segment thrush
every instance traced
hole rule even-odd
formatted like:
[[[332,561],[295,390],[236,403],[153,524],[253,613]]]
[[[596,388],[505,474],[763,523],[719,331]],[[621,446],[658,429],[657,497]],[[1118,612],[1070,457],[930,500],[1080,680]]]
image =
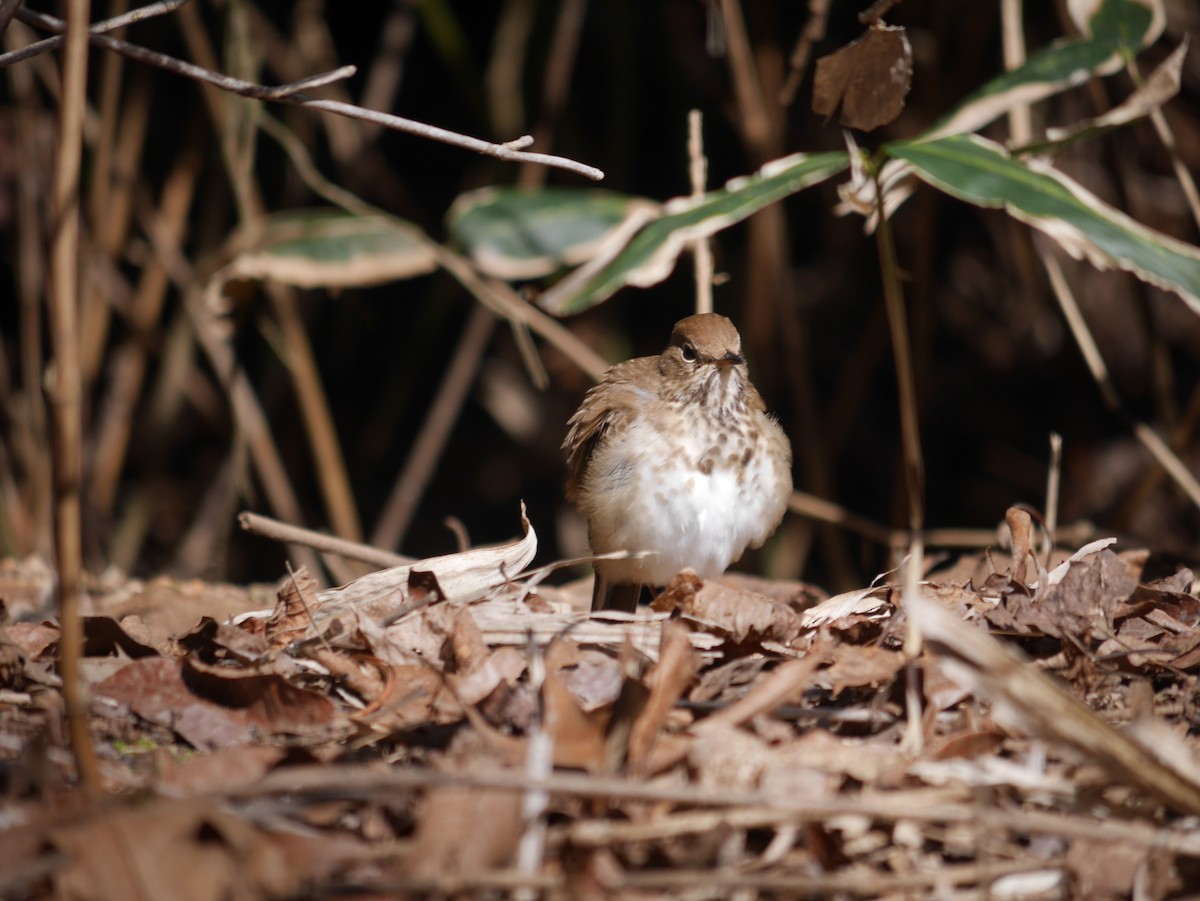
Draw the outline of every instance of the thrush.
[[[592,609],[635,610],[642,585],[665,586],[681,569],[690,568],[704,578],[716,578],[749,547],[760,547],[780,523],[791,491],[791,447],[781,427],[766,411],[762,398],[750,381],[739,334],[729,319],[718,314],[697,314],[678,321],[662,354],[634,359],[613,366],[589,392],[570,421],[563,447],[569,467],[567,495],[586,519],[592,554],[627,552],[621,559],[597,560]]]

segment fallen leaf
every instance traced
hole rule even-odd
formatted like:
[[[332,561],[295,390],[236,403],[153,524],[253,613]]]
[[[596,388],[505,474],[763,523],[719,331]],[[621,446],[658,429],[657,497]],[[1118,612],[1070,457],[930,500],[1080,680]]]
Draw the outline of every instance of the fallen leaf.
[[[816,682],[827,685],[835,698],[845,689],[880,685],[890,682],[905,665],[905,654],[873,646],[843,645],[836,646],[831,652],[832,661],[829,667],[818,672]]]
[[[283,579],[277,592],[276,604],[273,613],[265,622],[265,635],[272,648],[282,648],[294,641],[303,638],[312,622],[311,610],[317,606],[317,581],[302,565],[298,570]]]
[[[585,714],[558,674],[547,670],[542,687],[544,728],[553,741],[554,766],[583,769],[593,773],[603,771],[606,755],[606,747],[604,731],[600,723]]]
[[[337,715],[332,703],[324,696],[291,686],[280,677],[272,675],[243,675],[219,676],[200,670],[200,664],[155,657],[133,661],[94,688],[95,695],[122,703],[143,719],[172,729],[196,748],[206,750],[251,743],[257,735],[295,734],[331,724]]]
[[[68,857],[67,866],[55,875],[56,897],[102,901],[168,898],[180,901],[208,901],[219,898],[242,899],[289,896],[298,891],[306,875],[301,867],[290,866],[276,844],[260,830],[203,799],[149,801],[130,808],[109,809],[48,831],[45,841]]]
[[[735,645],[751,645],[769,640],[786,645],[796,639],[803,630],[800,617],[786,604],[715,582],[702,582],[692,573],[684,571],[677,576],[653,605],[656,610],[678,608],[706,631],[717,631]]]
[[[692,648],[686,628],[679,623],[668,621],[663,628],[659,661],[649,679],[650,693],[644,708],[634,722],[630,736],[627,762],[631,775],[644,774],[655,742],[664,726],[667,717],[684,691],[694,679],[700,662]]]

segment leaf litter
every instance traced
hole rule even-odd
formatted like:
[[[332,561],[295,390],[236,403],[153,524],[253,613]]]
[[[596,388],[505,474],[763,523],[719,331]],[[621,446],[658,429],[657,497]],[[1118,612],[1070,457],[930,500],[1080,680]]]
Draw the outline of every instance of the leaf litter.
[[[75,787],[57,675],[58,627],[44,608],[49,568],[35,559],[0,563],[0,897],[177,898],[505,895],[528,897],[689,896],[1168,898],[1194,887],[1200,874],[1200,767],[1196,759],[1200,604],[1191,570],[1149,579],[1146,554],[1097,542],[1050,569],[1034,547],[1028,514],[1010,510],[1011,555],[996,551],[931,574],[905,608],[889,579],[830,599],[811,586],[738,577],[706,582],[684,572],[638,615],[586,614],[571,604],[579,593],[520,578],[537,544],[531,528],[514,544],[444,557],[366,578],[366,585],[322,592],[303,570],[282,577],[269,610],[261,588],[107,579],[90,586],[83,667],[108,794],[94,799]],[[905,691],[913,678],[921,700],[920,748],[906,744]],[[925,640],[915,661],[904,652],[910,617]]]

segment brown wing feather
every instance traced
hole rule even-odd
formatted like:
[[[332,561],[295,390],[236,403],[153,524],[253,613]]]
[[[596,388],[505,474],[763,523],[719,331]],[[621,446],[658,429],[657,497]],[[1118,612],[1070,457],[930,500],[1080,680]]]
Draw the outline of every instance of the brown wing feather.
[[[568,422],[569,430],[562,447],[566,455],[569,472],[566,489],[567,500],[575,501],[592,453],[609,429],[619,427],[635,413],[646,401],[644,389],[635,388],[634,383],[653,384],[651,377],[657,364],[657,357],[643,357],[627,361],[613,367],[602,376],[601,381],[588,392],[579,408]]]

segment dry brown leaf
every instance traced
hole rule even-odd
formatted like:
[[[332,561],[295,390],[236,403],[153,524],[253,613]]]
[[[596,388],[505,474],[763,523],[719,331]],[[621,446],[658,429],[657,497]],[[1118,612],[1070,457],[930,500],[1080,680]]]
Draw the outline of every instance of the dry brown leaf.
[[[242,626],[218,622],[206,616],[187,633],[177,639],[177,647],[204,661],[212,663],[231,660],[247,665],[253,665],[264,661],[269,656],[271,649],[264,635]]]
[[[839,630],[847,630],[862,623],[876,621],[891,615],[894,609],[889,599],[890,591],[889,586],[875,586],[836,595],[804,611],[800,616],[802,628],[811,629],[827,626]]]
[[[524,538],[509,544],[474,549],[461,553],[431,558],[369,574],[342,587],[319,592],[319,605],[312,612],[315,627],[321,628],[337,616],[381,618],[394,614],[408,605],[410,575],[413,571],[433,573],[445,598],[456,603],[464,603],[480,599],[518,576],[535,556],[538,540],[521,506],[521,519]]]
[[[899,116],[910,88],[912,76],[912,51],[904,29],[900,27],[874,24],[858,39],[834,52],[817,60],[814,78],[812,108],[818,115],[830,117],[841,108],[840,124],[868,132],[893,121]]]
[[[57,643],[61,633],[57,625],[50,623],[13,623],[6,627],[7,639],[20,648],[28,660],[37,660],[49,651],[57,649]]]
[[[429,725],[443,725],[461,721],[464,715],[462,706],[446,683],[442,674],[428,666],[419,664],[393,665],[392,693],[383,698],[379,708],[364,715],[360,718],[378,732],[397,732]]]
[[[1106,549],[1088,559],[1072,563],[1061,580],[1039,592],[1026,621],[1055,637],[1072,636],[1099,642],[1114,633],[1114,615],[1119,605],[1132,595],[1137,586],[1136,580],[1127,574],[1124,564],[1112,551]]]
[[[434,789],[427,794],[420,807],[413,844],[405,858],[404,869],[409,878],[426,880],[478,873],[511,865],[521,833],[521,793],[483,788],[454,786]],[[475,761],[473,765],[486,765],[486,761]]]
[[[832,774],[848,776],[867,785],[878,786],[894,786],[902,783],[909,764],[894,745],[869,742],[859,739],[838,737],[823,729],[812,729],[801,737],[775,751],[775,766],[805,767]]]
[[[94,688],[95,694],[127,705],[134,713],[151,722],[170,728],[198,749],[207,750],[250,743],[258,735],[303,734],[332,725],[338,714],[326,696],[292,686],[279,676],[271,674],[219,673],[195,661],[183,662],[156,657],[133,661]]]
[[[380,626],[373,617],[363,616],[357,618],[356,627],[372,654],[393,665],[402,666],[423,662],[440,668],[443,664],[444,650],[455,627],[458,612],[444,604],[424,608],[386,627]]]
[[[724,788],[746,791],[756,788],[763,773],[776,759],[774,751],[761,739],[746,730],[732,726],[720,726],[705,730],[694,737],[687,754],[688,764],[698,784],[712,788]]]
[[[1008,719],[1017,721],[1033,734],[1073,748],[1117,780],[1140,787],[1174,809],[1200,814],[1200,781],[1190,773],[1164,764],[1127,736],[1115,729],[1016,651],[1002,645],[981,630],[965,624],[918,594],[910,599],[908,612],[923,633],[930,651],[940,657],[954,679],[971,688],[978,698],[989,701]]]
[[[1006,512],[1006,522],[1010,531],[1013,563],[1013,580],[1023,585],[1028,584],[1027,574],[1030,568],[1037,573],[1037,561],[1033,541],[1033,529],[1032,518],[1026,509],[1011,506]]]
[[[1065,863],[1073,877],[1074,889],[1078,897],[1091,899],[1122,898],[1130,896],[1137,871],[1148,853],[1148,849],[1119,842],[1106,842],[1083,838],[1072,840],[1066,855]]]
[[[67,867],[54,876],[58,897],[91,901],[122,901],[165,898],[202,901],[219,898],[250,900],[255,898],[292,895],[312,873],[291,864],[270,837],[206,800],[192,799],[181,801],[154,801],[123,809],[110,809],[50,830],[45,840],[68,858]]]
[[[891,681],[905,665],[905,657],[901,652],[889,651],[877,646],[838,645],[829,652],[832,661],[829,667],[819,672],[816,681],[829,687],[835,699],[845,688],[856,688],[870,686],[878,686]]]
[[[243,745],[216,750],[210,753],[196,755],[180,760],[170,753],[162,753],[158,759],[158,777],[155,787],[165,795],[178,797],[233,790],[254,784],[284,758],[287,752],[284,748],[261,745]]]
[[[527,667],[524,656],[514,648],[502,647],[491,653],[476,658],[470,669],[465,672],[452,674],[448,677],[455,693],[462,703],[472,705],[478,704],[488,697],[501,685],[513,686]]]
[[[694,678],[699,665],[698,657],[692,649],[688,630],[679,623],[667,621],[663,628],[659,660],[649,679],[650,693],[646,703],[633,725],[629,739],[628,762],[630,774],[643,774],[657,739],[664,726],[668,715]]]
[[[543,727],[553,740],[554,765],[558,767],[578,768],[593,772],[601,772],[605,766],[606,750],[604,731],[599,723],[585,714],[558,674],[548,669],[543,680],[542,692],[544,717]]]
[[[790,699],[796,698],[811,684],[814,673],[823,661],[823,654],[818,652],[785,662],[772,671],[768,677],[761,680],[739,701],[697,723],[692,730],[695,735],[711,730],[745,724],[757,716],[767,713]]]
[[[654,609],[659,611],[679,609],[707,631],[717,630],[736,646],[771,640],[787,645],[803,632],[798,615],[787,605],[762,596],[730,587],[717,582],[703,582],[694,574],[686,571],[678,575],[654,603]]]
[[[580,648],[572,642],[555,642],[547,653],[547,669],[556,672],[563,684],[572,694],[583,711],[590,712],[609,706],[615,702],[620,693],[623,677],[619,662],[610,655],[597,650]],[[552,662],[553,647],[568,643],[575,652],[569,657],[565,655]]]
[[[283,579],[277,592],[276,603],[273,613],[265,622],[265,635],[272,648],[281,648],[304,637],[312,622],[311,610],[317,605],[317,581],[302,565],[298,570]]]

